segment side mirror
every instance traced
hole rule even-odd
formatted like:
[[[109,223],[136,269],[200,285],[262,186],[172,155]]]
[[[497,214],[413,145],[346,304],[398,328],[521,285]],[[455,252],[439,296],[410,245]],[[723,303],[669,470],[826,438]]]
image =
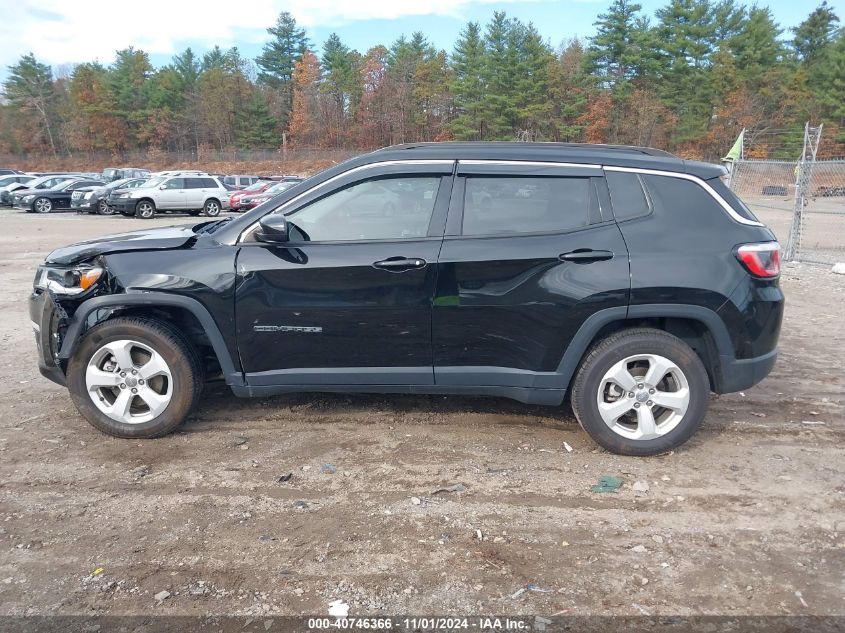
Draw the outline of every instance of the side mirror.
[[[160,191],[161,190],[163,190],[167,187],[164,185],[163,185],[159,186]]]
[[[264,217],[259,221],[259,228],[255,235],[258,241],[269,243],[285,243],[289,241],[288,223],[286,219],[283,215],[272,214]]]

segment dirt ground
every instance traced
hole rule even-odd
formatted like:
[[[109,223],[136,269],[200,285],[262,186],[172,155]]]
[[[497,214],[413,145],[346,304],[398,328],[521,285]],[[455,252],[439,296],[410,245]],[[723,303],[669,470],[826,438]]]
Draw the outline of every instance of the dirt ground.
[[[744,393],[712,398],[704,429],[679,451],[657,458],[624,458],[597,449],[565,408],[539,408],[499,399],[393,396],[299,395],[240,401],[222,388],[208,390],[199,409],[175,435],[152,441],[119,440],[100,434],[77,414],[65,390],[38,375],[26,301],[36,265],[51,248],[80,239],[147,225],[143,220],[66,215],[34,216],[5,209],[0,216],[0,614],[327,614],[330,601],[345,600],[352,615],[384,613],[474,614],[845,614],[845,381],[843,377],[845,278],[820,268],[787,265],[782,278],[788,301],[778,363],[768,380]],[[621,477],[625,485],[614,494],[589,491],[604,473]],[[461,483],[462,492],[434,492]],[[158,225],[185,221],[181,218],[160,218]]]

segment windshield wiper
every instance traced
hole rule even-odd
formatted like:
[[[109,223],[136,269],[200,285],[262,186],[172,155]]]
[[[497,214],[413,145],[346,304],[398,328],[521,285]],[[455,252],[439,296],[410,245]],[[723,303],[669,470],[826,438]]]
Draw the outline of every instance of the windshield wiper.
[[[216,221],[210,222],[204,225],[197,230],[196,233],[207,233],[209,234],[214,232],[230,221],[235,218],[229,217]]]

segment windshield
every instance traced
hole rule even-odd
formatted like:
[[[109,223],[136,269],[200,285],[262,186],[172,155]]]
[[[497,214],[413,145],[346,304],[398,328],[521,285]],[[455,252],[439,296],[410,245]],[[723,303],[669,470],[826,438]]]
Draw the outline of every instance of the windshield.
[[[251,192],[258,191],[267,186],[267,181],[256,181],[243,189],[242,192]]]
[[[287,182],[280,182],[268,188],[264,193],[271,194],[282,192],[291,187],[295,183]]]
[[[2,187],[13,183],[18,181],[16,180],[17,176],[6,176],[8,177],[4,177],[0,178],[0,187]]]
[[[106,178],[111,178],[116,174],[118,170],[114,168],[108,168],[103,170],[103,176]]]
[[[143,184],[143,188],[155,187],[161,184],[170,178],[170,176],[160,176],[149,179],[146,183]]]

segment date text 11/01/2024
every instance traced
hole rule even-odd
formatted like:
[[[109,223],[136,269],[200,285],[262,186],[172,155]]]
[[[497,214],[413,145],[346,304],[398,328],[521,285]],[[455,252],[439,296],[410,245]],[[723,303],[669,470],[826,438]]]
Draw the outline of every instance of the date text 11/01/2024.
[[[394,628],[412,630],[463,630],[496,631],[512,631],[531,630],[531,622],[525,620],[502,617],[407,617],[403,618],[308,618],[308,629],[325,630],[335,629],[356,630],[366,629],[375,630],[388,630]]]

